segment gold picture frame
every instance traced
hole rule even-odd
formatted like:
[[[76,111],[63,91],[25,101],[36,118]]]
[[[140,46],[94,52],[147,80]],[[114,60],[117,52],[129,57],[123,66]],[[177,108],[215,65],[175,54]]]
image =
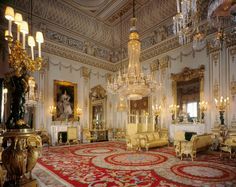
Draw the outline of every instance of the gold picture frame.
[[[54,115],[53,120],[58,121],[68,120],[70,121],[75,119],[76,118],[75,113],[76,115],[77,101],[77,84],[75,83],[64,81],[54,80],[54,106],[56,107],[56,111]]]

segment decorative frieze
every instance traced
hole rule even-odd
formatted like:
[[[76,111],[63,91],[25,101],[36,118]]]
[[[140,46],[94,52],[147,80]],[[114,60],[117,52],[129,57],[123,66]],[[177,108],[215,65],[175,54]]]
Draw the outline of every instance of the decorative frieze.
[[[82,53],[77,51],[71,50],[62,46],[57,45],[50,42],[46,42],[44,45],[43,50],[45,52],[52,54],[69,59],[82,63],[88,65],[114,72],[116,71],[116,67],[115,64],[110,63],[106,61],[101,60]]]
[[[159,55],[167,52],[178,47],[180,47],[180,45],[178,41],[178,38],[174,37],[175,38],[171,38],[164,41],[158,44],[153,47],[143,51],[141,54],[141,61],[145,61],[149,59]]]

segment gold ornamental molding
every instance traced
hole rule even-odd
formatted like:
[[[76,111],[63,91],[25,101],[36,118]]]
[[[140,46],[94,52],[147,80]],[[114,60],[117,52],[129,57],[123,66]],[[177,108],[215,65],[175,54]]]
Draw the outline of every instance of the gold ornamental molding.
[[[81,77],[83,77],[85,79],[89,79],[90,77],[90,70],[86,67],[82,66],[84,67],[81,67],[80,74],[81,72]]]
[[[174,81],[188,81],[196,78],[200,78],[200,79],[204,78],[205,66],[203,65],[202,64],[199,68],[195,69],[191,69],[187,67],[185,67],[181,73],[173,74],[172,72],[171,76],[171,79]]]
[[[220,54],[221,53],[217,52],[213,54],[212,55],[212,60],[214,61],[218,61],[220,58]]]
[[[233,46],[230,50],[229,49],[230,53],[231,56],[236,55],[236,46],[234,48]]]
[[[172,83],[172,95],[174,100],[174,104],[177,104],[177,82],[188,81],[198,78],[200,81],[200,100],[202,101],[204,97],[204,78],[205,66],[203,65],[202,64],[199,68],[195,69],[191,69],[187,67],[184,68],[182,72],[175,74],[172,73],[171,75]]]
[[[233,96],[235,96],[236,94],[236,81],[231,81],[230,89],[232,97]]]
[[[106,82],[110,81],[111,83],[112,78],[112,74],[108,73],[105,75]]]
[[[163,57],[160,59],[160,68],[161,70],[169,67],[170,58],[168,55]]]
[[[107,61],[106,61],[92,57],[88,55],[84,54],[80,52],[75,52],[75,51],[62,46],[56,45],[51,42],[46,41],[43,48],[43,51],[47,53],[52,54],[65,58],[70,59],[74,61],[99,68],[110,71],[114,72],[117,70],[116,65]]]
[[[151,72],[158,71],[159,69],[159,60],[157,59],[155,60],[150,64],[150,68]]]
[[[213,87],[213,92],[214,98],[218,98],[219,96],[219,85],[216,81]]]

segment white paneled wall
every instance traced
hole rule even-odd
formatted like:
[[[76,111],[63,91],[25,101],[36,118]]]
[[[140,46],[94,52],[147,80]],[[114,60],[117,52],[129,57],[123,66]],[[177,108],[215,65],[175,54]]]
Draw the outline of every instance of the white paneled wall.
[[[178,73],[182,71],[184,67],[195,68],[199,68],[201,64],[205,66],[204,87],[204,92],[203,99],[209,103],[208,108],[205,115],[206,129],[209,133],[213,127],[219,123],[219,117],[214,102],[214,98],[221,96],[230,97],[230,105],[227,110],[225,122],[228,127],[235,127],[236,121],[236,106],[235,91],[230,90],[233,84],[236,80],[236,47],[227,48],[207,54],[207,50],[206,48],[200,51],[193,51],[191,45],[187,45],[148,60],[142,63],[143,69],[145,74],[149,74],[150,72],[149,68],[151,63],[168,55],[170,60],[167,68],[157,70],[153,73],[156,80],[161,83],[161,87],[155,92],[149,100],[150,102],[150,111],[152,104],[158,104],[163,106],[161,117],[161,123],[162,127],[168,127],[171,122],[171,115],[168,108],[173,103],[172,90],[172,81],[170,77],[171,73]],[[53,105],[53,80],[62,80],[76,83],[78,87],[78,104],[83,110],[83,114],[81,118],[81,124],[85,127],[89,127],[89,92],[92,87],[100,85],[106,88],[106,73],[113,73],[105,70],[85,65],[75,61],[66,59],[55,55],[45,54],[49,64],[47,70],[36,77],[39,84],[39,88],[43,95],[44,99],[42,104],[37,109],[37,117],[36,122],[37,128],[44,126],[50,131],[50,126],[52,123],[48,110],[48,106]],[[118,97],[114,95],[108,94],[107,99],[107,113],[106,126],[109,128],[125,128],[125,124],[127,123],[127,112],[117,112],[116,108],[118,100]],[[83,65],[91,71],[89,79],[85,79],[81,74],[79,70]]]

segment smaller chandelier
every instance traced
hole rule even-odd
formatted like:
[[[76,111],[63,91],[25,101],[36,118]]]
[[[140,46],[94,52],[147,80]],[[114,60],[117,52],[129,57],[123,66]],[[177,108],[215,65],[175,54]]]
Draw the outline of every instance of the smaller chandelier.
[[[198,28],[197,29],[197,30],[193,37],[193,49],[195,50],[199,50],[203,49],[206,45],[205,35],[201,32],[200,32]]]
[[[190,42],[190,38],[192,34],[195,29],[195,25],[198,20],[197,4],[197,0],[176,0],[177,6],[177,13],[173,18],[173,33],[177,36],[179,37],[179,42],[182,46],[183,45],[187,43]]]
[[[151,75],[144,76],[141,65],[139,60],[140,56],[141,44],[139,40],[139,35],[136,28],[136,24],[137,20],[133,13],[133,18],[131,18],[131,25],[129,37],[128,47],[128,51],[129,63],[127,72],[123,73],[119,72],[118,77],[113,78],[110,82],[109,80],[108,83],[107,87],[108,91],[114,94],[118,94],[128,99],[129,100],[138,100],[142,99],[142,97],[148,96],[151,92],[151,90],[155,89],[157,85],[157,83],[153,78]]]

